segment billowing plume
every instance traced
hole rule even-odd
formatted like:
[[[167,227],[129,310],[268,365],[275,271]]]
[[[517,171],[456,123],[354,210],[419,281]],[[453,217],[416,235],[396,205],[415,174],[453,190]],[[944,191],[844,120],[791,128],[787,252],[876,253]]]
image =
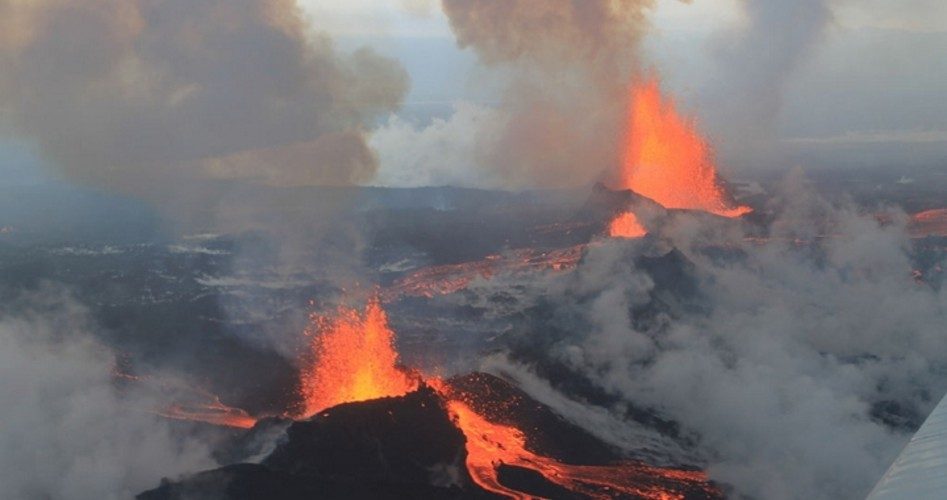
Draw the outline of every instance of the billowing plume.
[[[476,159],[489,173],[507,179],[507,187],[576,185],[596,180],[601,172],[617,162],[626,85],[637,66],[637,46],[647,27],[646,12],[654,0],[632,0],[619,2],[604,0],[520,0],[505,2],[490,0],[443,0],[443,7],[460,46],[473,48],[484,64],[501,69],[510,77],[502,108],[504,117],[489,124],[492,130],[477,132],[485,141]]]
[[[754,498],[864,498],[919,422],[947,390],[942,374],[947,362],[943,326],[947,316],[947,297],[941,277],[919,282],[911,275],[920,244],[909,240],[906,215],[892,209],[885,221],[846,203],[832,204],[821,198],[797,171],[787,179],[769,209],[774,215],[763,239],[752,228],[692,212],[675,214],[643,240],[612,240],[590,248],[574,272],[518,280],[516,296],[531,316],[514,337],[512,351],[519,362],[538,370],[562,390],[583,387],[571,394],[587,398],[594,386],[612,410],[628,405],[654,410],[658,416],[680,424],[679,432],[704,455],[711,477],[736,487],[736,494]],[[484,298],[509,284],[475,283]],[[559,403],[565,414],[573,409],[565,402]],[[616,431],[615,443],[625,439]]]
[[[653,0],[628,0],[622,1],[600,0],[520,0],[509,2],[490,0],[443,0],[443,7],[460,46],[475,48],[483,61],[489,64],[519,62],[555,71],[582,65],[600,77],[598,83],[607,86],[615,85],[611,77],[625,75],[633,66],[636,47],[647,26],[645,10],[653,5]]]
[[[777,0],[742,0],[746,21],[740,29],[722,34],[716,42],[715,51],[717,73],[706,94],[706,111],[716,130],[720,130],[720,146],[723,152],[752,160],[767,158],[766,154],[771,153],[779,111],[788,79],[813,51],[832,19],[831,6],[827,0],[804,0],[789,2]]]
[[[1,0],[0,7],[0,106],[17,132],[34,143],[47,158],[73,180],[147,196],[156,202],[182,195],[192,201],[207,194],[178,194],[196,180],[211,178],[248,180],[278,186],[351,184],[372,179],[377,161],[365,141],[364,130],[370,118],[396,109],[408,86],[407,76],[397,63],[364,49],[345,55],[337,53],[328,37],[311,32],[293,0],[129,1]]]

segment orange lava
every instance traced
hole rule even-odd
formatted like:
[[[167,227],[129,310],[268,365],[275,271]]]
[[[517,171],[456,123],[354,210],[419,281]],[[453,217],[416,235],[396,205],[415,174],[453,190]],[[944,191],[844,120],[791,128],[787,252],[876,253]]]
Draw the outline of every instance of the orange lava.
[[[663,98],[657,80],[652,80],[633,87],[619,185],[623,189],[630,189],[657,202],[667,208],[701,210],[727,217],[737,217],[752,211],[749,207],[731,205],[721,185],[708,143],[698,132],[693,122],[680,116],[672,100]]]
[[[398,366],[398,354],[394,346],[394,333],[389,326],[387,317],[377,298],[373,298],[362,313],[354,309],[340,306],[335,317],[313,315],[311,325],[306,334],[312,338],[309,366],[302,373],[301,390],[304,401],[303,416],[310,416],[321,410],[343,403],[403,395],[416,389],[417,381]]]
[[[179,420],[196,421],[221,426],[247,429],[252,428],[258,421],[241,409],[229,407],[225,405],[215,396],[212,401],[206,403],[190,405],[175,404],[158,414],[164,417]]]
[[[614,238],[639,238],[647,235],[647,230],[643,227],[634,213],[630,212],[624,212],[611,221],[609,228],[609,235]]]
[[[506,487],[499,481],[497,467],[502,464],[530,469],[544,476],[547,480],[571,491],[581,493],[592,498],[613,498],[617,495],[659,500],[685,499],[685,491],[677,491],[671,483],[678,482],[702,489],[712,497],[719,496],[704,472],[657,468],[637,463],[623,463],[614,465],[598,466],[570,465],[529,451],[526,446],[526,437],[522,431],[514,427],[492,423],[465,403],[452,398],[448,403],[448,409],[467,438],[467,468],[473,479],[479,486],[493,493],[517,499],[526,499],[535,497]]]
[[[938,209],[927,210],[916,214],[912,216],[909,228],[913,237],[921,238],[931,236],[947,237],[947,208],[942,208]]]
[[[170,419],[200,422],[214,425],[246,429],[252,428],[258,420],[242,409],[228,406],[221,402],[220,397],[191,383],[173,378],[157,378],[150,376],[134,375],[125,371],[119,362],[112,369],[111,374],[114,382],[139,386],[139,390],[152,391],[157,395],[163,395],[177,400],[164,409],[152,411],[158,415]]]
[[[386,302],[396,300],[404,296],[417,296],[430,298],[440,295],[448,295],[467,288],[476,278],[489,279],[500,274],[509,274],[539,270],[565,271],[576,267],[584,252],[585,244],[542,252],[532,249],[517,249],[502,255],[491,255],[482,260],[462,263],[434,266],[422,268],[398,280],[382,292],[382,299]]]
[[[465,394],[456,390],[439,378],[433,378],[427,381],[444,399],[449,413],[466,438],[466,466],[473,481],[483,489],[502,496],[517,499],[532,499],[538,497],[506,487],[499,481],[498,466],[505,465],[526,468],[540,474],[547,480],[572,492],[599,499],[626,497],[660,500],[681,500],[688,497],[687,492],[699,490],[708,498],[723,498],[721,494],[703,471],[671,469],[648,466],[639,462],[627,462],[610,465],[571,465],[533,452],[528,449],[526,436],[522,429],[492,422],[468,403]]]

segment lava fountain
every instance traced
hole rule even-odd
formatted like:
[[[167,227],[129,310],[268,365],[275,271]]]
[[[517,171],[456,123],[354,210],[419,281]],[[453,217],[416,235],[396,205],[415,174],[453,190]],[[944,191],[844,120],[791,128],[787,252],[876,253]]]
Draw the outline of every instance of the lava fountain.
[[[312,315],[310,327],[306,331],[306,335],[311,338],[310,351],[306,357],[309,361],[301,376],[301,393],[303,400],[303,416],[309,417],[319,411],[339,404],[395,396],[401,396],[416,389],[418,385],[417,379],[399,367],[398,354],[394,346],[394,332],[389,326],[387,316],[377,298],[372,298],[363,312],[343,306],[339,308],[334,316]]]
[[[618,188],[630,189],[657,202],[667,208],[701,210],[727,217],[737,217],[752,211],[749,207],[733,205],[729,200],[720,182],[710,146],[697,130],[693,122],[680,116],[673,101],[662,96],[657,80],[651,80],[633,87],[631,98]]]
[[[631,212],[625,212],[618,215],[609,225],[609,235],[614,238],[639,238],[647,235],[647,231],[639,221],[636,215]]]

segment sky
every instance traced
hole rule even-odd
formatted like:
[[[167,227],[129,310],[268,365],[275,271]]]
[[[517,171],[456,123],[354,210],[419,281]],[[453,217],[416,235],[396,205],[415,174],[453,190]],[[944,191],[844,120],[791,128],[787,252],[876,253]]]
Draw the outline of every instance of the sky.
[[[748,154],[741,143],[741,133],[730,125],[730,110],[741,107],[739,92],[722,97],[717,86],[740,80],[718,64],[721,40],[745,27],[749,21],[741,0],[659,0],[650,20],[652,27],[644,43],[647,64],[659,72],[666,88],[686,112],[693,115],[719,152],[723,164],[736,174],[799,165],[816,167],[853,166],[931,167],[947,162],[947,105],[942,82],[947,80],[947,60],[941,53],[947,42],[947,3],[940,0],[829,0],[832,18],[812,49],[803,54],[780,82],[779,107],[772,124],[782,155],[779,159]],[[337,48],[351,52],[366,44],[401,62],[412,82],[398,116],[422,127],[433,118],[449,119],[459,104],[494,107],[502,90],[502,72],[484,70],[472,50],[458,48],[446,17],[436,0],[299,0],[314,30],[330,34]],[[37,183],[55,176],[28,141],[10,132],[0,116],[0,184]]]

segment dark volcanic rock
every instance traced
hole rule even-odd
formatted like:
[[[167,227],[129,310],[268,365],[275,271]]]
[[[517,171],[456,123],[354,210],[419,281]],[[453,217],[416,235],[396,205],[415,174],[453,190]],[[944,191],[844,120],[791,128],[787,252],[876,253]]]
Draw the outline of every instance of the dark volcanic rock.
[[[448,483],[448,477],[437,477],[441,470],[448,468],[464,469],[465,439],[462,433],[451,421],[439,397],[429,388],[424,387],[403,397],[339,405],[318,414],[309,420],[293,423],[287,431],[288,442],[278,447],[264,462],[266,466],[296,474],[316,474],[341,479],[386,481],[406,483]]]
[[[649,213],[666,214],[667,210],[651,199],[629,190],[611,190],[599,182],[593,188],[581,211],[582,216],[588,219],[600,221],[603,228],[617,213],[631,209],[643,210]]]
[[[521,492],[538,497],[561,500],[586,499],[585,495],[578,494],[551,482],[538,472],[524,468],[503,464],[498,467],[498,478],[501,483]]]
[[[503,379],[484,373],[474,373],[449,379],[449,385],[461,399],[480,413],[489,415],[493,422],[529,430],[526,434],[526,445],[532,451],[542,455],[555,457],[562,462],[588,465],[609,464],[622,458],[620,453],[583,429],[565,420],[547,406],[534,400],[524,392]],[[511,475],[519,477],[515,472]]]
[[[238,464],[196,474],[177,484],[166,480],[157,488],[136,496],[140,500],[255,500],[366,499],[386,500],[423,498],[442,499],[471,498],[458,489],[441,488],[418,484],[392,484],[370,481],[357,482],[351,481],[340,481],[296,475],[274,470],[262,465],[252,464]]]
[[[252,498],[282,499],[313,498],[490,498],[487,494],[472,484],[465,466],[465,438],[449,417],[441,400],[431,388],[423,387],[407,396],[340,405],[322,412],[306,421],[294,422],[287,430],[285,440],[260,464],[239,464],[197,474],[176,482],[164,481],[158,488],[138,495],[141,500],[157,500],[203,498],[247,499]]]

